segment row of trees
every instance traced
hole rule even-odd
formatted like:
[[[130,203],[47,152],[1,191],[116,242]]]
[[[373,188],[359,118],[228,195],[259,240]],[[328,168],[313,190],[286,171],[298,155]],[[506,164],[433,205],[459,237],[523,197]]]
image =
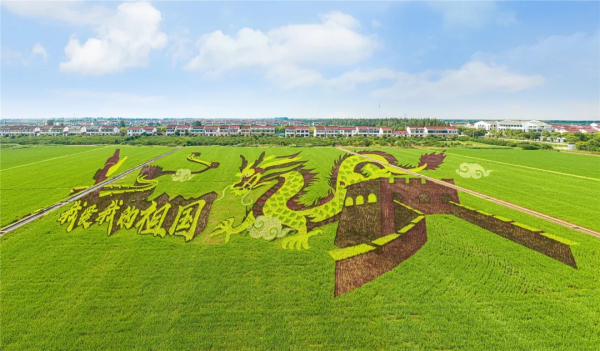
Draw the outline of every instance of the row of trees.
[[[197,136],[142,136],[68,136],[40,137],[24,136],[11,138],[11,143],[26,145],[33,144],[84,145],[119,144],[152,146],[153,145],[182,146],[210,146],[214,145],[225,146],[255,147],[262,146],[314,147],[341,146],[360,146],[364,147],[379,146],[389,146],[409,148],[414,147],[442,147],[447,148],[460,146],[466,144],[466,146],[477,147],[468,143],[471,141],[495,145],[502,147],[520,147],[528,149],[552,148],[550,145],[526,142],[517,142],[500,139],[480,138],[472,138],[467,136],[442,138],[430,135],[424,138],[418,137],[381,137],[323,138],[286,138],[275,136],[227,136],[219,137]]]

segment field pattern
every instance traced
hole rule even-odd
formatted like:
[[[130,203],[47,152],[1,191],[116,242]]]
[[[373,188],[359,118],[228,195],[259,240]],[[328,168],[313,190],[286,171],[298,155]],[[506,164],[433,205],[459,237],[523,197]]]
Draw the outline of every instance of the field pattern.
[[[341,247],[387,245],[403,233],[359,242],[353,228],[363,226],[361,233],[371,230],[366,219],[378,216],[374,206],[385,198],[385,189],[424,187],[428,184],[405,183],[379,178],[348,186],[340,219],[317,227],[323,232],[310,237],[309,250],[282,249],[282,239],[261,240],[260,228],[231,235],[228,242],[220,231],[224,219],[232,218],[231,228],[241,225],[270,188],[265,186],[243,192],[245,184],[261,184],[250,171],[268,163],[290,170],[290,162],[305,162],[301,166],[318,174],[298,203],[305,206],[330,195],[329,171],[343,153],[336,149],[266,148],[184,148],[155,163],[165,174],[155,178],[142,171],[142,181],[157,181],[146,200],[164,203],[216,193],[205,229],[192,240],[174,235],[139,235],[136,226],[107,233],[107,223],[68,228],[70,222],[60,220],[66,211],[59,211],[1,238],[3,283],[1,287],[3,318],[2,348],[6,350],[38,349],[296,349],[300,350],[321,349],[463,349],[526,350],[569,349],[592,350],[599,344],[600,287],[597,283],[600,272],[599,240],[465,194],[460,194],[460,205],[480,209],[476,216],[489,212],[553,235],[569,245],[577,264],[577,269],[450,214],[460,210],[467,219],[470,209],[452,209],[453,194],[437,203],[421,196],[396,198],[393,221],[417,228],[426,222],[421,213],[405,202],[431,213],[448,208],[448,214],[426,214],[427,241],[399,265],[358,288],[336,294],[336,258]],[[493,170],[486,178],[463,178],[455,172],[461,163],[473,161],[448,156],[437,169],[421,169],[425,175],[454,179],[458,185],[495,183],[521,174],[479,161],[486,170]],[[402,165],[420,166],[424,150],[389,150]],[[142,185],[138,173],[124,178],[107,191],[126,190]],[[373,176],[382,169],[358,163],[352,168]],[[189,162],[190,155],[208,164],[220,163],[206,172],[192,174],[208,166]],[[107,157],[89,167],[92,177]],[[272,168],[261,175],[266,179],[280,168]],[[427,194],[437,199],[432,187]]]
[[[600,223],[597,219],[597,213],[600,206],[600,183],[594,179],[586,179],[503,164],[485,160],[485,158],[495,158],[497,154],[508,153],[501,159],[509,163],[525,165],[531,161],[531,165],[559,172],[569,172],[564,166],[571,167],[570,173],[591,178],[598,177],[599,163],[595,157],[567,154],[545,151],[526,151],[504,150],[449,150],[446,159],[437,172],[426,175],[438,178],[454,178],[457,185],[526,207],[600,232]],[[458,175],[462,163],[476,163],[485,170],[493,171],[487,176],[482,178],[463,178]],[[418,149],[383,149],[400,159],[416,157],[425,151]],[[547,158],[553,158],[557,162],[553,165],[545,161],[533,161]],[[466,158],[456,153],[466,153],[479,159]],[[568,159],[574,156],[577,162]],[[581,161],[581,157],[585,157],[585,162]]]
[[[173,149],[169,147],[149,147],[110,146],[95,148],[49,147],[40,147],[12,150],[0,149],[3,169],[7,166],[0,174],[2,180],[0,190],[2,194],[0,201],[0,225],[4,226],[28,214],[55,203],[69,196],[73,187],[94,185],[94,174],[102,167],[106,159],[113,155],[116,149],[120,149],[123,157],[128,157],[112,175],[117,175],[124,171],[152,158]],[[32,152],[32,158],[28,157],[27,151]],[[58,160],[54,158],[64,156]]]

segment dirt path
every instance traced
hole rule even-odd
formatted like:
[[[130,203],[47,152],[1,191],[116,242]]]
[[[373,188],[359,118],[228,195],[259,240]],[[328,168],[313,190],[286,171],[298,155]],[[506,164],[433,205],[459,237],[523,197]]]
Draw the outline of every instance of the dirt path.
[[[106,185],[116,181],[137,170],[155,161],[171,154],[181,149],[183,147],[179,147],[168,152],[136,166],[124,172],[119,175],[105,181],[96,185],[60,202],[50,206],[8,225],[0,230],[0,236],[15,230],[26,224],[43,217],[51,212],[83,197],[86,195],[99,189]]]
[[[600,232],[574,224],[564,220],[541,213],[515,204],[502,200],[477,192],[452,184],[445,182],[441,180],[410,171],[401,167],[389,164],[376,159],[347,150],[342,147],[337,148],[351,154],[360,156],[366,159],[401,170],[409,174],[444,186],[450,188],[481,198],[502,206],[543,219],[552,223],[589,235],[600,238]]]

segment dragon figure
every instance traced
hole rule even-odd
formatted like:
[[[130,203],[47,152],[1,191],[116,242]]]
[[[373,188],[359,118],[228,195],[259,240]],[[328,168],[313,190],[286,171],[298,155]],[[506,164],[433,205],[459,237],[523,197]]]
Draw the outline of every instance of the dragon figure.
[[[240,225],[233,227],[235,218],[228,218],[217,225],[211,236],[224,235],[225,242],[230,241],[230,236],[248,230],[253,237],[262,237],[268,240],[281,239],[281,247],[289,249],[309,249],[308,238],[323,233],[318,227],[338,220],[343,208],[348,186],[361,182],[407,174],[391,165],[396,165],[414,172],[437,169],[446,156],[442,153],[423,154],[417,166],[399,165],[395,157],[381,151],[361,151],[360,154],[382,162],[375,162],[358,155],[345,154],[339,157],[336,161],[331,172],[329,184],[330,188],[327,196],[316,201],[311,205],[300,204],[300,198],[314,181],[315,173],[305,167],[306,161],[301,160],[300,153],[284,156],[266,156],[264,151],[256,161],[250,162],[241,154],[239,181],[230,186],[236,195],[245,195],[252,190],[263,187],[270,187],[251,207]],[[277,231],[268,234],[263,225],[268,222],[275,223]]]

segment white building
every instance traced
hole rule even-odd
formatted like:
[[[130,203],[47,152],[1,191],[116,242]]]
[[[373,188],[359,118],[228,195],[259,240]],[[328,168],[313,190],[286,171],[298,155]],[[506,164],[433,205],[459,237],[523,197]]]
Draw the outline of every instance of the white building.
[[[440,137],[445,137],[454,136],[458,135],[458,132],[457,127],[449,126],[425,126],[424,129],[425,135],[434,135]]]
[[[413,136],[424,137],[426,136],[426,132],[424,127],[418,126],[408,126],[406,130],[407,130],[409,136]]]
[[[537,132],[548,131],[550,132],[552,129],[551,125],[548,124],[540,121],[539,121],[534,120],[523,123],[524,129],[522,129],[526,132],[539,131]]]
[[[288,137],[306,137],[310,136],[310,127],[306,126],[287,126],[285,129],[285,136]]]
[[[494,130],[498,130],[498,122],[496,121],[480,121],[474,124],[474,126],[475,129],[484,129],[488,131]]]
[[[274,135],[275,133],[275,126],[271,125],[264,125],[260,126],[256,125],[257,126],[251,126],[250,131],[251,135],[263,135],[261,134],[268,135]]]
[[[99,135],[99,128],[98,126],[90,125],[85,127],[86,129],[85,135]]]
[[[128,135],[130,136],[141,135],[144,131],[142,127],[128,127],[127,132]]]
[[[351,137],[356,135],[357,133],[357,127],[339,127],[339,134],[346,137]]]
[[[73,125],[71,126],[65,127],[69,135],[81,135],[86,133],[86,128],[85,126]]]
[[[382,137],[387,137],[392,136],[393,132],[391,128],[389,127],[380,127],[379,130],[379,136]]]
[[[205,126],[204,131],[204,135],[207,136],[218,136],[219,134],[219,126]]]
[[[103,126],[99,127],[99,134],[102,135],[116,135],[120,134],[120,128],[116,126],[110,125],[106,125],[108,126]]]
[[[204,126],[191,126],[189,133],[192,135],[195,135],[200,136],[204,135]]]
[[[519,130],[527,132],[534,131],[551,131],[552,129],[551,125],[540,121],[534,120],[529,121],[517,120],[506,120],[498,122],[498,130]]]

